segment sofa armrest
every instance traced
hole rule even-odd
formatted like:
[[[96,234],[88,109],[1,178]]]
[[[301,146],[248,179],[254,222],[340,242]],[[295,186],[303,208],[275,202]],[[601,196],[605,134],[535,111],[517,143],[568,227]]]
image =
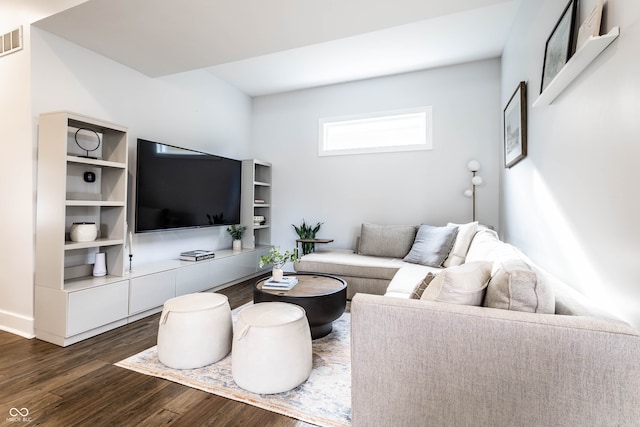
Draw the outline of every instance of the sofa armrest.
[[[386,425],[403,426],[427,425],[490,426],[541,425],[565,426],[588,425],[637,425],[640,415],[640,333],[628,325],[585,317],[537,314],[361,294],[356,294],[351,303],[352,417],[354,426]]]

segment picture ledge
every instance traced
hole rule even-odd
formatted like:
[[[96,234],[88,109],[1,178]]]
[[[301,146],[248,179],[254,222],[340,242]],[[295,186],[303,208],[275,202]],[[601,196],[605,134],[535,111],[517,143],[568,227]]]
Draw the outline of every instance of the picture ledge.
[[[596,37],[590,37],[580,49],[571,57],[567,63],[539,96],[533,104],[533,107],[545,106],[551,104],[578,75],[603,51],[619,36],[619,27],[614,27],[607,34]]]

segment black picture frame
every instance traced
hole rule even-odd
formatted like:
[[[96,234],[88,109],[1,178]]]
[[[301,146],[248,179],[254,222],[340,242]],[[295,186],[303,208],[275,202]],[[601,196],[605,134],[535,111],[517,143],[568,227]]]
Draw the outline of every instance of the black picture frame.
[[[576,22],[578,2],[580,0],[570,0],[546,42],[540,93],[542,93],[547,86],[560,71],[568,61],[574,52]]]
[[[521,81],[505,107],[503,112],[504,134],[504,160],[506,168],[510,168],[521,160],[527,156],[527,123],[526,82]]]

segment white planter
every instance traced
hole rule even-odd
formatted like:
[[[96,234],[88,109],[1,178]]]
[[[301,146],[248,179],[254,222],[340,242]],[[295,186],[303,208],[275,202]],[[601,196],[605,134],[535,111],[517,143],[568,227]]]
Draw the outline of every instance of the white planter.
[[[272,276],[274,281],[281,281],[283,278],[283,273],[284,273],[282,269],[274,267],[272,271]]]
[[[233,240],[232,247],[233,251],[240,251],[242,248],[242,241],[240,240]]]

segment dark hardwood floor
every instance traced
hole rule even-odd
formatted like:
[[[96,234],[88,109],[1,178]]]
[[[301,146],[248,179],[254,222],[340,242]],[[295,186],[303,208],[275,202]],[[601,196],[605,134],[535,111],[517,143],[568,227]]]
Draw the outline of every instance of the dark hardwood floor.
[[[26,339],[0,330],[0,425],[14,426],[31,425],[54,426],[158,426],[162,425],[191,426],[311,426],[306,423],[261,409],[164,380],[141,374],[112,365],[156,344],[159,313],[152,316],[64,348],[36,339]],[[232,309],[252,300],[252,280],[218,291],[228,296]],[[13,409],[28,408],[26,423]]]

